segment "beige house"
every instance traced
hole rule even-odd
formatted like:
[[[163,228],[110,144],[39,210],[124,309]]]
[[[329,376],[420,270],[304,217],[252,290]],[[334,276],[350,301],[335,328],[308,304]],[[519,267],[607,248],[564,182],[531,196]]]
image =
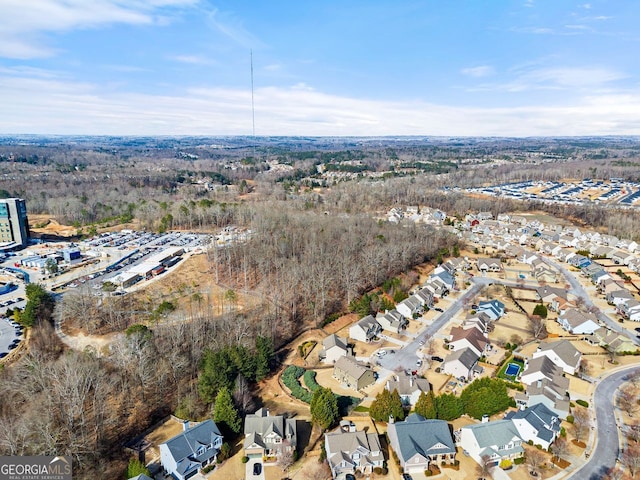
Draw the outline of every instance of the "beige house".
[[[334,366],[333,377],[338,381],[357,391],[370,385],[375,382],[375,378],[373,370],[357,363],[357,361],[352,357],[343,356],[336,361]]]

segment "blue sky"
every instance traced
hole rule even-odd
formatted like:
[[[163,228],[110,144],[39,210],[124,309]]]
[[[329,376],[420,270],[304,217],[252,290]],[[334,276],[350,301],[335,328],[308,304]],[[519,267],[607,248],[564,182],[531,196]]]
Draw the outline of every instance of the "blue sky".
[[[588,2],[557,0],[287,1],[139,0],[1,0],[0,9],[0,91],[0,133],[155,135],[248,135],[252,134],[250,54],[253,50],[256,135],[423,135],[468,136],[640,135],[639,2],[634,0],[593,0]]]

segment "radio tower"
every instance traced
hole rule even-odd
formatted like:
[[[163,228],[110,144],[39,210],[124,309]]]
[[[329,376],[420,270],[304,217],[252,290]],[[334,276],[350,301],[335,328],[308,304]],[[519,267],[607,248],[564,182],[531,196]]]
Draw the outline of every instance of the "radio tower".
[[[256,156],[255,149],[256,149],[255,126],[255,120],[254,97],[254,81],[253,64],[252,49],[250,49],[250,54],[251,76],[251,97],[252,119],[252,125],[253,147],[253,156],[255,161]]]

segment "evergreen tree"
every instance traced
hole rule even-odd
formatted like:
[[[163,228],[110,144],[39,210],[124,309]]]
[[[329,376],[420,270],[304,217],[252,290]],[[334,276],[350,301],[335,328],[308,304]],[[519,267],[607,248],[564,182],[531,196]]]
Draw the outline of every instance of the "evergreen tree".
[[[53,297],[45,289],[41,284],[28,284],[26,290],[27,303],[23,312],[19,315],[20,323],[25,326],[29,327],[41,321],[47,321],[53,324],[52,317],[55,304]]]
[[[541,318],[546,319],[548,315],[548,311],[547,307],[543,304],[537,304],[534,309],[533,312],[534,315],[539,315]]]
[[[388,391],[387,389],[383,389],[372,403],[369,411],[370,415],[374,420],[387,422],[392,415],[397,420],[404,420],[404,412],[400,396],[395,389],[393,393]]]
[[[335,423],[339,417],[339,411],[336,397],[330,389],[321,387],[314,392],[310,405],[310,409],[313,423],[317,424],[324,430],[325,430]]]
[[[435,401],[435,397],[432,391],[427,392],[429,393],[422,392],[415,406],[415,413],[420,415],[427,419],[436,419],[437,417],[436,406]]]
[[[126,478],[129,479],[137,476],[142,474],[146,475],[150,477],[151,475],[149,470],[142,462],[135,458],[131,458],[128,465],[126,473]]]
[[[255,380],[260,381],[266,377],[270,373],[275,355],[274,352],[273,343],[271,339],[263,336],[258,336],[256,339],[256,357]]]
[[[235,434],[239,433],[241,426],[241,420],[239,417],[238,412],[233,402],[229,389],[225,386],[220,389],[215,400],[214,415],[214,420],[219,427]]]
[[[449,421],[459,418],[463,413],[463,407],[462,403],[458,397],[452,394],[443,394],[435,398],[435,405],[438,419]]]

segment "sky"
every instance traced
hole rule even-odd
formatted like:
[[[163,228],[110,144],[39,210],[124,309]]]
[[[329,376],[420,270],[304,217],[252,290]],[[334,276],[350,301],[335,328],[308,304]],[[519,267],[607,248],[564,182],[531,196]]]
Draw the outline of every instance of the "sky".
[[[253,135],[267,135],[328,136],[428,135],[441,136],[555,136],[640,135],[640,2],[636,0],[435,0],[267,0],[0,0],[0,134],[177,135]],[[253,58],[253,116],[251,62]]]

